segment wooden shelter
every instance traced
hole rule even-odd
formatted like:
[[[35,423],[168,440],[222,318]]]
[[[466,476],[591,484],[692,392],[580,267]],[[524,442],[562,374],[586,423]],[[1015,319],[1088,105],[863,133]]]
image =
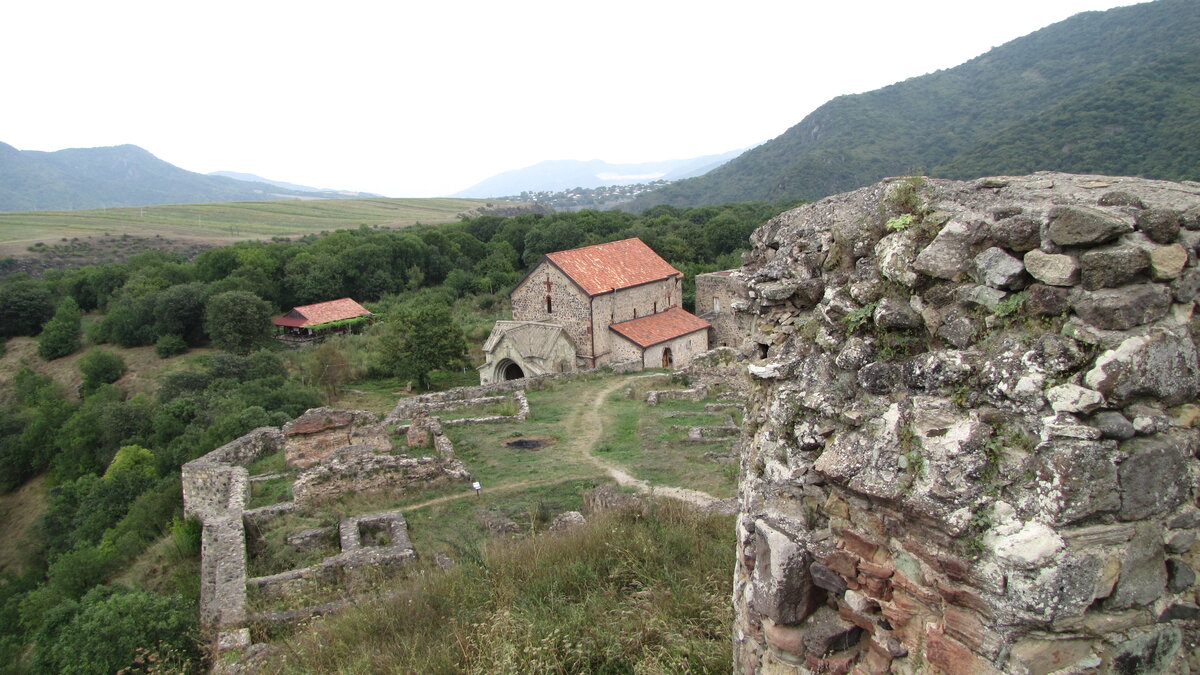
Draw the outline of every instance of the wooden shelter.
[[[299,343],[319,341],[332,332],[347,332],[358,326],[371,321],[375,315],[351,298],[343,298],[335,300],[295,307],[287,313],[273,319],[272,323],[278,327],[276,338],[284,342]]]

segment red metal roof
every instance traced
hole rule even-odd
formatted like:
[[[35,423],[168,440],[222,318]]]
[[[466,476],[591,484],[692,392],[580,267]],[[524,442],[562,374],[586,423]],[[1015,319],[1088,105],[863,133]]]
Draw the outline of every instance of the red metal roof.
[[[681,273],[657,254],[637,237],[624,240],[546,254],[546,258],[582,288],[589,296],[659,280],[672,276],[683,277]]]
[[[296,307],[286,314],[272,320],[275,325],[290,327],[301,327],[310,326],[372,314],[368,310],[349,297],[336,300]]]
[[[697,331],[708,328],[710,323],[678,307],[673,307],[663,312],[610,325],[610,329],[644,348]]]

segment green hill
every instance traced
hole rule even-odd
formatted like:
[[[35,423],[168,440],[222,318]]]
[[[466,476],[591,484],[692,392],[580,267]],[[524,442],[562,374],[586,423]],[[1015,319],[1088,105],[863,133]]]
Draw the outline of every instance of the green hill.
[[[130,206],[267,200],[359,197],[367,195],[329,191],[317,192],[294,190],[274,185],[190,172],[175,166],[134,145],[96,148],[74,148],[54,152],[22,151],[0,142],[0,211],[70,210]]]
[[[1072,170],[1075,164],[1059,164],[1044,155],[1058,140],[1059,126],[1068,125],[1082,132],[1098,117],[1127,129],[1122,144],[1094,143],[1094,151],[1106,157],[1089,160],[1088,166],[1121,166],[1119,158],[1131,148],[1162,149],[1166,134],[1174,155],[1193,158],[1200,147],[1200,134],[1174,135],[1170,129],[1194,129],[1195,107],[1186,105],[1198,95],[1194,76],[1183,64],[1196,64],[1193,45],[1200,44],[1200,4],[1194,0],[1161,0],[1102,12],[1085,12],[996,48],[961,65],[862,94],[839,97],[827,102],[779,137],[753,149],[704,176],[682,181],[639,197],[628,207],[639,210],[659,204],[691,206],[750,200],[813,199],[865,185],[891,175],[925,172],[961,177],[1003,173],[1003,161],[1045,169]],[[1200,178],[1200,164],[1180,160],[1174,169],[1154,163],[1143,163],[1144,171],[1119,171],[1163,178]],[[1039,139],[1025,139],[1018,150],[1006,146],[1025,131],[1039,131]],[[904,41],[926,36],[896,36],[896,58],[903,58]]]

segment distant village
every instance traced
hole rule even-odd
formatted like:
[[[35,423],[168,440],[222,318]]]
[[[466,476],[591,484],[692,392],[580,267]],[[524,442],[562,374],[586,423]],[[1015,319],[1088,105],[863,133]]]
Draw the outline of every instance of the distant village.
[[[533,192],[523,191],[518,195],[511,195],[497,198],[507,200],[534,203],[547,206],[559,211],[573,211],[585,209],[610,209],[632,200],[643,193],[669,185],[674,181],[658,180],[653,182],[624,185],[614,185],[591,188],[578,187],[563,191],[539,191]]]

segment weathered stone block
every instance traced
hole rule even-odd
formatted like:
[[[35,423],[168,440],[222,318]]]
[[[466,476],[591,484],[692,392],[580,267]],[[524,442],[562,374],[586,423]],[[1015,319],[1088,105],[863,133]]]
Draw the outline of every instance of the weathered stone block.
[[[1024,254],[1024,266],[1032,277],[1045,284],[1053,286],[1072,286],[1078,283],[1079,277],[1079,264],[1073,256],[1062,254],[1051,254],[1035,249]]]
[[[1181,633],[1175,628],[1164,628],[1153,632],[1144,634],[1117,645],[1114,649],[1111,664],[1111,671],[1117,675],[1166,675],[1182,642]]]
[[[1123,442],[1120,449],[1129,456],[1119,467],[1119,473],[1122,501],[1118,516],[1122,520],[1138,520],[1170,511],[1182,503],[1188,493],[1189,486],[1177,477],[1187,475],[1190,445],[1182,434],[1157,434],[1153,436],[1136,438]]]
[[[1161,244],[1170,244],[1178,238],[1180,231],[1180,212],[1169,209],[1156,209],[1143,210],[1136,215],[1135,222],[1137,229],[1143,232],[1154,241]]]
[[[1128,245],[1116,245],[1084,252],[1080,259],[1080,275],[1083,286],[1090,290],[1120,286],[1130,282],[1148,270],[1150,266],[1150,256],[1141,248]]]
[[[1126,330],[1155,321],[1166,316],[1171,304],[1170,292],[1166,287],[1153,284],[1142,284],[1115,289],[1081,293],[1072,303],[1073,309],[1085,321],[1095,327],[1106,330]]]
[[[1195,346],[1185,331],[1154,328],[1145,335],[1128,338],[1116,348],[1105,351],[1096,359],[1094,367],[1085,375],[1084,381],[1087,386],[1102,393],[1112,406],[1121,406],[1135,397],[1144,396],[1156,398],[1166,405],[1175,405],[1192,400],[1200,389],[1200,367]]]
[[[821,593],[814,585],[809,570],[812,560],[810,552],[795,541],[795,536],[778,529],[765,521],[759,520],[754,522],[755,542],[755,568],[753,574],[753,607],[762,615],[781,625],[795,625],[804,620],[816,607],[819,602]]]
[[[976,255],[973,261],[976,279],[981,283],[990,287],[1008,290],[1018,290],[1029,283],[1024,264],[1000,247],[991,247]]]
[[[931,243],[918,254],[911,266],[917,271],[932,277],[951,280],[960,280],[971,267],[970,248],[979,238],[979,228],[975,225],[955,220],[945,225]]]
[[[1167,583],[1167,572],[1161,536],[1154,525],[1140,526],[1137,534],[1128,546],[1122,562],[1120,577],[1112,593],[1104,602],[1104,609],[1109,610],[1123,610],[1147,605],[1158,599],[1162,595]]]
[[[1117,238],[1122,234],[1133,231],[1132,225],[1113,215],[1096,209],[1082,206],[1057,206],[1050,209],[1047,233],[1051,241],[1059,246],[1090,245],[1104,243]]]

